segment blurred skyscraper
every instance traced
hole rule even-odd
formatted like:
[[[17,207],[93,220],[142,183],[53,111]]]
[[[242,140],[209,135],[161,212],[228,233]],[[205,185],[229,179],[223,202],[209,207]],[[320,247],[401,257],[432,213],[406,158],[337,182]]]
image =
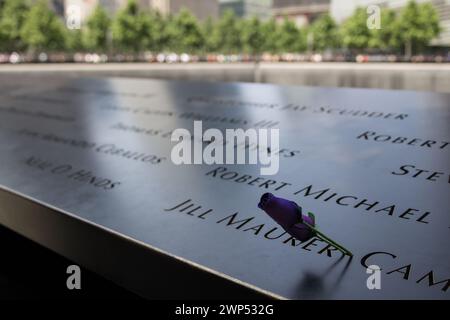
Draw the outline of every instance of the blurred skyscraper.
[[[218,0],[137,0],[137,2],[142,9],[154,9],[159,11],[164,15],[171,14],[175,14],[180,11],[183,7],[191,11],[193,15],[202,20],[208,17],[217,18],[219,14],[219,7]],[[87,19],[97,5],[103,6],[111,16],[115,14],[121,8],[125,6],[128,0],[51,0],[59,5],[53,7],[63,8],[63,13],[71,5],[75,5],[79,6],[81,14],[81,19],[82,23]]]
[[[227,10],[232,10],[237,16],[245,18],[255,16],[261,19],[267,19],[272,16],[271,9],[273,0],[220,0],[220,14],[222,14]]]
[[[62,17],[63,15],[64,17],[64,0],[53,0],[49,1],[50,4],[57,15]]]
[[[128,0],[94,0],[95,3],[96,1],[95,7],[98,3],[99,4],[104,7],[107,12],[111,15],[114,15],[120,8],[124,7],[127,1]],[[137,1],[138,3],[140,2],[138,1]]]
[[[329,12],[330,8],[330,4],[331,0],[273,0],[273,7],[272,12],[274,17],[279,21],[285,18],[292,20],[299,26],[303,26],[313,22],[316,18],[322,14]],[[345,2],[348,0],[342,0],[339,2]]]
[[[209,17],[213,18],[217,18],[219,15],[219,5],[218,0],[141,0],[140,3],[143,7],[147,7],[158,10],[164,15],[171,14],[175,14],[179,12],[182,8],[186,8],[195,16],[199,19],[203,20]]]
[[[80,8],[79,9],[80,17],[80,21],[82,25],[91,14],[96,6],[102,0],[65,0],[64,3],[64,13],[66,17],[71,14],[69,11],[72,6]],[[116,1],[112,0],[111,1],[107,1],[113,3]]]

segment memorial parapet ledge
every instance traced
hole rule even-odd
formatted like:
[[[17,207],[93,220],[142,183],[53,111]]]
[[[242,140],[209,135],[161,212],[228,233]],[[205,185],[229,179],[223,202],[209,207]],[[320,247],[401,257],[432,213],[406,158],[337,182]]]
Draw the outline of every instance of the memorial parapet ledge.
[[[232,298],[250,296],[296,299],[336,299],[351,298],[374,299],[449,299],[450,270],[449,233],[450,95],[419,92],[299,87],[258,84],[186,82],[107,78],[103,79],[65,79],[57,81],[29,82],[1,92],[0,113],[0,223],[145,297],[221,296],[218,287],[226,288],[221,294]],[[261,175],[261,165],[215,164],[176,165],[171,161],[172,133],[180,127],[192,132],[194,121],[202,121],[203,129],[215,128],[224,133],[226,129],[279,129],[280,146],[270,152],[279,155],[279,171],[273,175]],[[265,192],[296,202],[307,212],[313,212],[319,229],[354,253],[352,259],[316,236],[302,242],[293,237],[256,206]],[[381,289],[369,289],[367,267],[373,265],[381,267]]]

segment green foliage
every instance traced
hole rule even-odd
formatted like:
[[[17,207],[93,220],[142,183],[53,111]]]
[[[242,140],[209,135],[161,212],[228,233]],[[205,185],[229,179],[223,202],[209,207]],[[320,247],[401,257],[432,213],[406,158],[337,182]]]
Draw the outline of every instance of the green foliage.
[[[197,53],[203,48],[204,44],[204,40],[202,31],[198,23],[196,18],[186,9],[182,9],[172,20],[168,27],[167,31],[169,35],[171,40],[169,45],[171,50],[179,53],[186,52]]]
[[[112,36],[115,48],[127,52],[139,53],[145,47],[148,41],[149,31],[147,23],[147,18],[145,13],[140,12],[137,2],[134,0],[129,0],[124,8],[118,12],[112,24]]]
[[[359,50],[367,48],[369,46],[369,42],[371,38],[371,30],[367,26],[367,14],[364,8],[357,8],[352,16],[345,21],[341,27],[341,34],[343,43],[347,48],[352,49],[359,49]]]
[[[313,39],[313,49],[321,51],[327,49],[331,49],[340,47],[340,36],[337,24],[329,14],[324,14],[313,23],[310,29]]]
[[[399,40],[405,45],[405,54],[408,56],[414,51],[422,49],[435,37],[439,34],[440,30],[438,17],[435,8],[429,3],[418,4],[411,0],[403,9],[400,14],[397,26]]]
[[[298,29],[295,23],[291,21],[286,18],[278,30],[278,47],[281,52],[295,53],[304,51],[306,48],[306,38],[305,34]]]
[[[381,29],[368,29],[367,24],[368,15],[365,8],[359,8],[339,27],[328,13],[323,15],[306,29],[299,29],[294,22],[286,19],[281,24],[273,19],[263,22],[257,18],[243,19],[237,18],[232,10],[228,10],[217,20],[208,19],[200,23],[188,10],[183,9],[176,15],[163,16],[157,11],[139,11],[138,0],[128,0],[127,4],[111,19],[101,5],[97,6],[80,31],[66,29],[63,22],[49,7],[48,0],[0,0],[0,50],[10,51],[37,50],[59,50],[66,49],[70,51],[89,50],[99,52],[109,51],[112,46],[116,51],[137,53],[143,50],[150,50],[154,52],[170,51],[192,53],[213,53],[234,54],[244,52],[255,55],[267,52],[274,54],[287,52],[296,53],[305,51],[308,43],[309,48],[318,51],[343,47],[356,51],[375,49],[387,52],[399,52],[403,50],[407,56],[422,51],[440,32],[438,13],[431,3],[427,2],[418,4],[412,0],[398,12],[385,8],[381,10]]]
[[[278,44],[278,36],[279,32],[278,27],[279,29],[277,22],[272,18],[262,25],[262,30],[264,42],[263,47],[263,51],[275,54],[280,52]]]
[[[218,51],[227,54],[237,53],[242,51],[241,34],[241,28],[242,26],[240,22],[236,17],[232,10],[226,10],[222,16],[219,20],[215,32],[214,36],[214,40],[218,45]]]
[[[162,43],[162,47],[164,51],[174,51],[175,47],[179,47],[175,42],[173,38],[176,34],[175,27],[174,28],[175,21],[174,23],[175,18],[174,15],[170,14],[165,17],[163,21],[164,21],[164,25],[162,29],[161,37]]]
[[[89,50],[94,50],[98,52],[104,52],[108,47],[108,37],[109,29],[111,21],[107,13],[102,6],[98,5],[95,9],[90,17],[89,17],[83,30],[82,41],[84,46]]]
[[[265,42],[263,30],[262,25],[260,21],[256,16],[252,18],[243,22],[242,31],[242,43],[244,44],[244,48],[245,52],[249,53],[252,55],[257,55],[261,54],[264,48]]]
[[[368,29],[366,24],[367,18],[367,14],[363,8],[358,8],[352,16],[345,21],[341,27],[341,33],[344,45],[351,49],[363,50],[369,48],[374,48],[386,51],[398,51],[403,47],[407,56],[411,55],[413,51],[423,50],[424,47],[429,44],[432,39],[439,35],[440,30],[439,23],[439,19],[436,10],[431,3],[426,3],[418,4],[414,1],[410,1],[400,12],[398,15],[392,10],[384,8],[381,12],[381,29]]]
[[[150,13],[152,14],[152,40],[153,40],[151,44],[149,44],[148,49],[156,52],[160,52],[168,49],[170,39],[170,35],[168,31],[169,19],[170,21],[171,17],[165,18],[158,11]]]
[[[149,11],[144,11],[139,13],[138,17],[140,34],[141,34],[140,38],[140,42],[141,48],[138,50],[153,50],[156,41],[155,36],[155,27],[156,29],[154,15]]]
[[[215,36],[217,33],[216,29],[218,25],[216,25],[211,17],[208,17],[201,26],[203,35],[204,43],[204,51],[207,52],[216,52],[217,50],[218,44],[216,40]]]
[[[394,50],[398,49],[399,45],[398,19],[395,11],[385,8],[381,10],[381,29],[371,29],[371,37],[369,40],[369,47],[372,48],[380,49],[385,51],[390,50]]]
[[[32,50],[61,50],[65,48],[65,27],[63,23],[49,7],[47,1],[43,0],[39,0],[28,12],[24,23],[20,33],[22,41]]]
[[[12,51],[23,50],[26,46],[21,37],[20,32],[25,21],[27,13],[29,10],[29,5],[28,1],[24,0],[5,0],[2,6],[0,13],[0,50],[5,50]]]
[[[75,52],[83,51],[85,47],[84,46],[82,36],[82,32],[80,29],[76,29],[72,30],[67,29],[65,36],[66,38],[66,49],[70,51]]]

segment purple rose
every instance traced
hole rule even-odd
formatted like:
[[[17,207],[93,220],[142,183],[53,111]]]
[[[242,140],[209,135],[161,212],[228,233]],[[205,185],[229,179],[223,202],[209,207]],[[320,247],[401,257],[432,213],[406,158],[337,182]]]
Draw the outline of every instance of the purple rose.
[[[280,198],[277,197],[270,193],[264,193],[261,198],[258,207],[263,210],[283,228],[288,233],[295,238],[303,242],[311,238],[315,235],[315,231],[309,227],[303,222],[306,222],[312,226],[315,226],[315,221],[308,216],[302,214],[302,209],[295,202]]]

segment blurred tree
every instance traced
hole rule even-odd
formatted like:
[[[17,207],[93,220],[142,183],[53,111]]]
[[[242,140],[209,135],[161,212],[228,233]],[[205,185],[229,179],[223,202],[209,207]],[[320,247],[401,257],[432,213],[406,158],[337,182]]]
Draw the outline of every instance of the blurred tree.
[[[402,10],[400,14],[397,26],[398,33],[398,37],[404,46],[404,52],[406,57],[409,58],[413,52],[424,48],[434,38],[439,35],[440,29],[438,16],[436,10],[431,3],[418,4],[414,1],[410,1]]]
[[[278,38],[278,25],[275,19],[273,18],[272,18],[262,25],[262,31],[264,42],[263,47],[263,51],[273,54],[279,53]]]
[[[177,36],[177,33],[175,25],[175,17],[172,13],[168,15],[162,16],[164,22],[164,26],[162,35],[164,38],[164,50],[172,52],[174,51],[178,51],[179,46],[174,39],[175,36]]]
[[[218,42],[218,50],[225,54],[237,53],[242,51],[241,35],[241,31],[240,29],[241,25],[232,10],[226,10],[222,16],[219,20],[214,37],[217,44]]]
[[[138,53],[144,48],[148,39],[148,27],[146,22],[145,14],[143,14],[139,11],[139,7],[136,0],[128,0],[126,6],[118,12],[112,23],[112,37],[115,48],[116,48],[125,52],[129,52]]]
[[[185,8],[176,15],[163,17],[159,12],[148,11],[140,11],[137,0],[129,0],[124,8],[120,10],[112,21],[101,6],[97,6],[82,30],[66,30],[61,20],[49,9],[48,0],[38,0],[30,7],[27,0],[0,0],[0,50],[16,51],[28,48],[32,50],[52,50],[67,49],[72,51],[80,50],[84,47],[90,50],[105,51],[109,47],[110,31],[115,47],[124,52],[139,52],[143,50],[158,52],[169,50],[192,53],[219,52],[226,54],[246,52],[257,56],[263,52],[277,53],[282,52],[301,52],[306,49],[307,41],[309,49],[322,50],[339,47],[341,44],[350,49],[360,50],[375,48],[384,51],[394,51],[403,49],[406,56],[424,49],[440,32],[438,13],[431,3],[418,4],[411,0],[398,14],[391,9],[381,9],[381,29],[368,29],[367,24],[367,14],[365,9],[359,7],[339,28],[329,14],[321,16],[308,29],[308,42],[305,29],[300,29],[291,21],[287,19],[279,26],[273,18],[265,23],[254,17],[246,20],[238,19],[232,10],[227,10],[217,22],[209,18],[202,24]]]
[[[63,23],[49,7],[47,1],[43,0],[39,0],[36,4],[31,7],[26,16],[25,21],[20,33],[23,41],[32,51],[41,50],[59,50],[64,49],[66,45],[65,32],[65,27]]]
[[[159,11],[154,11],[150,14],[152,14],[152,29],[153,33],[152,35],[153,43],[147,48],[150,50],[156,52],[161,52],[168,49],[169,41],[170,40],[167,26],[168,26],[170,19],[171,21],[171,16],[164,18]]]
[[[317,50],[322,51],[326,49],[331,49],[336,48],[340,46],[339,32],[338,27],[336,23],[332,17],[328,14],[324,14],[313,23],[310,29],[310,34],[312,34],[313,50]]]
[[[218,45],[217,40],[214,35],[217,35],[217,26],[211,17],[208,17],[201,26],[204,40],[204,51],[209,53],[216,52],[217,50]]]
[[[138,18],[140,22],[140,26],[142,37],[142,45],[143,49],[149,50],[154,52],[157,51],[160,46],[159,41],[159,37],[157,33],[160,27],[159,25],[161,22],[159,18],[155,12],[146,10],[139,14]]]
[[[26,16],[29,10],[29,4],[27,0],[6,0],[1,4],[0,19],[0,50],[5,50],[10,52],[23,50],[26,46],[22,40],[20,35],[20,31],[25,21]]]
[[[304,33],[298,28],[294,22],[289,20],[285,18],[283,23],[278,30],[278,47],[281,52],[292,53],[300,52],[305,51],[306,47],[306,38]]]
[[[187,53],[197,53],[203,49],[204,45],[204,40],[203,36],[202,31],[198,23],[196,18],[188,10],[183,8],[172,20],[168,27],[168,32],[170,36],[171,42],[170,48],[174,51],[180,53],[184,52]]]
[[[106,52],[108,48],[109,44],[109,30],[111,23],[111,21],[107,13],[102,6],[98,5],[88,19],[85,26],[84,25],[82,40],[84,46],[89,50],[93,50],[99,52]]]
[[[351,17],[350,17],[342,24],[341,29],[341,33],[343,45],[350,49],[359,49],[359,50],[368,48],[371,37],[371,30],[367,26],[367,14],[365,9],[361,8],[357,8]]]
[[[83,51],[85,47],[83,41],[82,29],[77,29],[69,30],[71,29],[66,29],[65,35],[66,39],[66,49],[70,51],[75,52]]]
[[[381,10],[381,29],[371,29],[371,37],[368,44],[369,47],[379,49],[385,51],[394,51],[399,48],[398,29],[398,20],[395,11],[391,10],[387,8]]]
[[[253,17],[243,22],[242,33],[242,42],[244,45],[244,51],[256,57],[256,60],[259,60],[259,56],[264,49],[265,42],[263,30],[262,25],[260,21],[257,17]]]
[[[298,52],[305,52],[307,49],[307,35],[308,31],[306,27],[304,28],[300,28],[299,31],[299,38],[297,41],[297,48]]]

